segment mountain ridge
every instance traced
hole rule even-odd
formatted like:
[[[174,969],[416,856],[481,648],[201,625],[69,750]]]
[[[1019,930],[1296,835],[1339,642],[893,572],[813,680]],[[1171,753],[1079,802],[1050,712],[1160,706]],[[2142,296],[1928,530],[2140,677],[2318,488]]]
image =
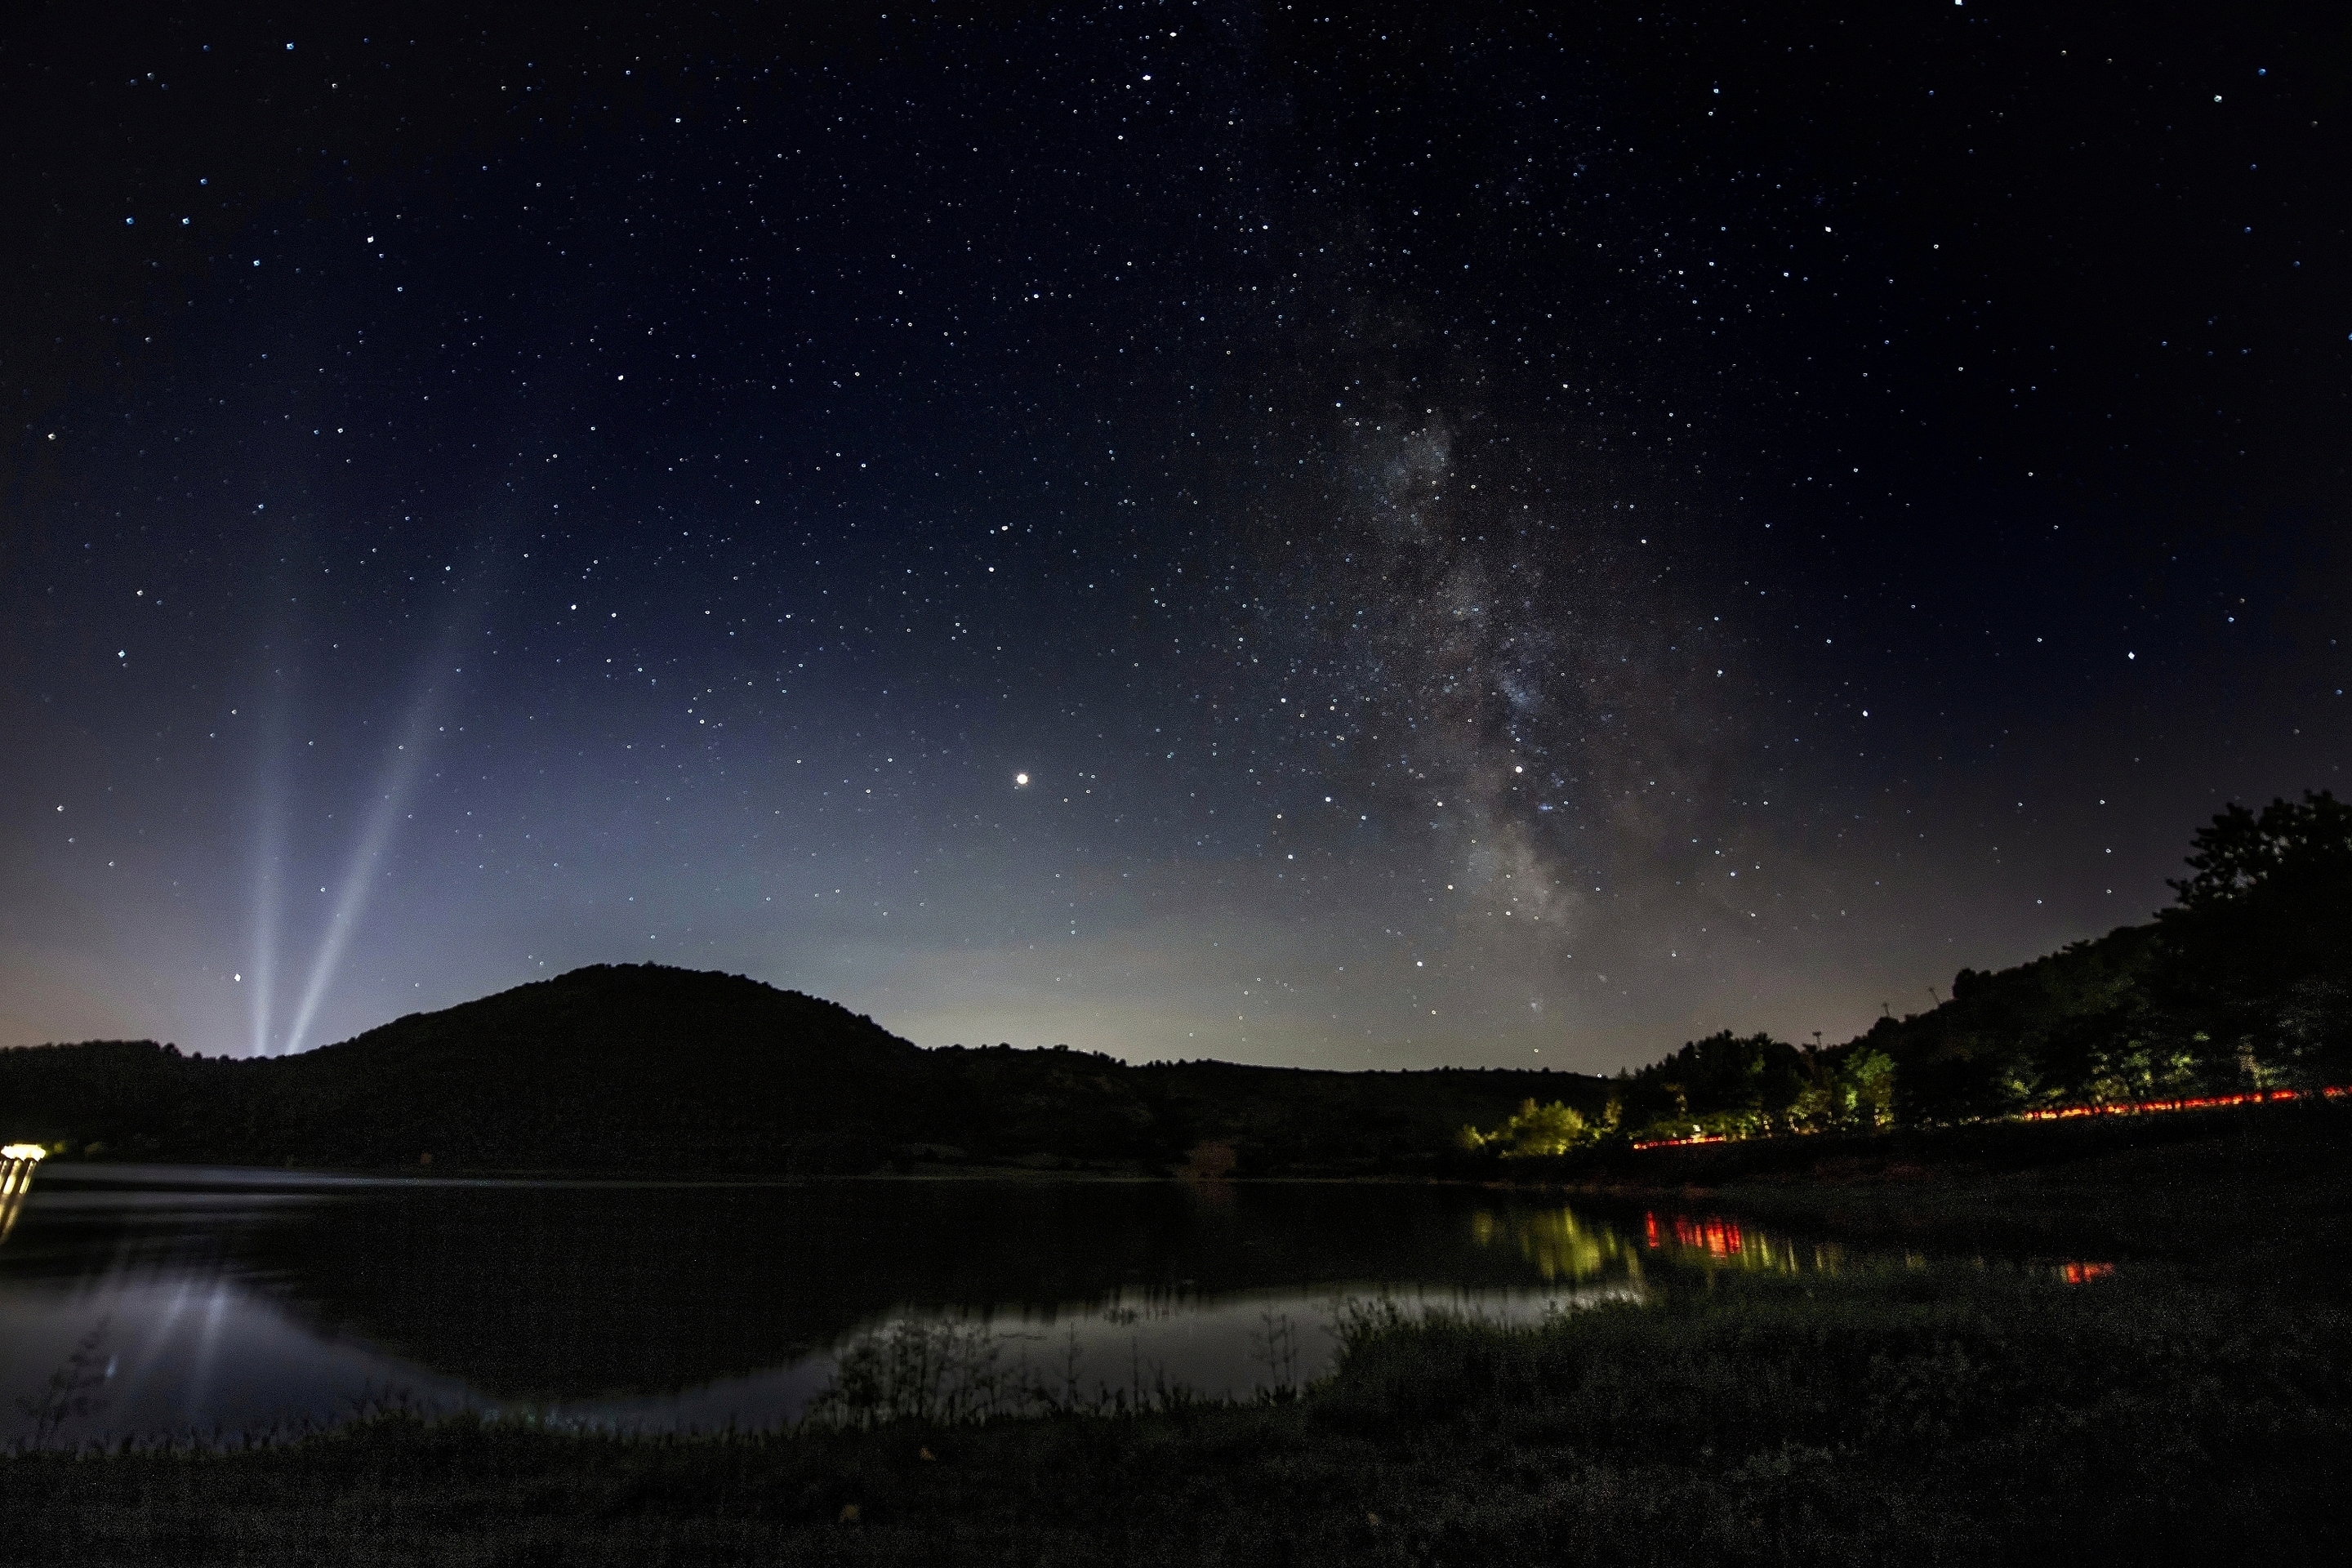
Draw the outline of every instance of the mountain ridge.
[[[650,965],[595,964],[432,1012],[411,1014],[316,1050],[270,1059],[191,1056],[149,1042],[89,1042],[0,1050],[0,1105],[11,1136],[62,1145],[69,1156],[337,1168],[803,1174],[965,1165],[1160,1173],[1201,1158],[1233,1173],[1349,1173],[1439,1157],[1463,1122],[1495,1120],[1528,1096],[1599,1102],[1602,1079],[1561,1072],[1459,1069],[1373,1073],[1209,1062],[1138,1065],[1066,1047],[950,1047],[927,1051],[837,1004],[736,975]]]

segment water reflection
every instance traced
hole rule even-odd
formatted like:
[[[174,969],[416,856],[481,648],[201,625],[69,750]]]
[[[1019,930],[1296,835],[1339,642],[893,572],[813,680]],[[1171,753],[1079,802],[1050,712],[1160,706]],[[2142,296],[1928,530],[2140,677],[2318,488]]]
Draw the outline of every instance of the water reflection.
[[[647,1427],[770,1425],[798,1416],[859,1347],[909,1325],[986,1333],[1002,1360],[1087,1401],[1165,1386],[1214,1398],[1310,1380],[1332,1363],[1331,1313],[1349,1297],[1517,1318],[1635,1289],[1638,1251],[1607,1226],[1459,1189],[1299,1184],[848,1182],[754,1187],[323,1181],[272,1173],[68,1168],[47,1172],[0,1259],[0,1442],[33,1435],[18,1413],[102,1320],[116,1369],[81,1434],[240,1430],[341,1419],[360,1401],[385,1396],[560,1421]]]
[[[1613,1226],[1580,1217],[1570,1207],[1480,1209],[1471,1216],[1471,1235],[1479,1247],[1514,1247],[1543,1281],[1584,1281],[1619,1275],[1636,1281],[1641,1276],[1642,1256]]]
[[[1543,1279],[1578,1282],[1618,1278],[1642,1282],[1644,1261],[1707,1273],[1724,1270],[1780,1275],[1835,1274],[1864,1267],[1927,1268],[1929,1258],[1919,1251],[1885,1249],[1864,1253],[1828,1238],[1808,1238],[1765,1229],[1745,1220],[1718,1214],[1644,1209],[1625,1215],[1621,1224],[1561,1206],[1480,1209],[1470,1216],[1470,1236],[1479,1247],[1514,1248]],[[2116,1263],[2076,1259],[2051,1262],[2018,1257],[1998,1259],[1980,1255],[1958,1259],[1979,1268],[2019,1268],[2074,1286],[2113,1278]]]
[[[0,1257],[0,1442],[118,1435],[266,1431],[331,1423],[380,1399],[586,1426],[667,1430],[772,1426],[822,1408],[826,1389],[858,1393],[838,1414],[958,1398],[990,1412],[1235,1396],[1302,1385],[1333,1365],[1342,1304],[1357,1300],[1520,1321],[1597,1302],[1641,1300],[1675,1274],[1832,1272],[1865,1262],[1864,1255],[1713,1214],[1584,1205],[1462,1188],[1301,1184],[908,1181],[724,1186],[323,1180],[272,1173],[48,1169]],[[2108,1266],[2075,1263],[2061,1278],[2096,1279]]]
[[[1845,1249],[1834,1242],[1797,1240],[1780,1237],[1722,1216],[1643,1214],[1643,1241],[1649,1251],[1669,1253],[1684,1263],[1783,1274],[1838,1272],[1847,1262]]]
[[[1479,1247],[1515,1249],[1541,1279],[1578,1282],[1615,1278],[1641,1281],[1645,1258],[1683,1268],[1781,1273],[1834,1273],[1848,1263],[1847,1249],[1836,1243],[1776,1235],[1728,1216],[1646,1210],[1624,1225],[1565,1205],[1480,1208],[1470,1216],[1470,1236]]]

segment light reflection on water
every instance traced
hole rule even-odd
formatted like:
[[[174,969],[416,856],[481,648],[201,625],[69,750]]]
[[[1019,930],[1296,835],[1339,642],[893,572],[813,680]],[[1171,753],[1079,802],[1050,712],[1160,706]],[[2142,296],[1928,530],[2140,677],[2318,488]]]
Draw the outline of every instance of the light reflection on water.
[[[1564,1205],[1480,1209],[1471,1215],[1471,1236],[1481,1247],[1515,1248],[1543,1281],[1581,1281],[1618,1277],[1641,1281],[1644,1259],[1677,1267],[1782,1274],[1838,1272],[1849,1263],[1849,1250],[1839,1243],[1778,1236],[1728,1216],[1645,1210],[1635,1225],[1619,1226]]]
[[[1578,1215],[1570,1207],[1478,1208],[1471,1216],[1471,1237],[1481,1247],[1515,1247],[1542,1281],[1586,1281],[1620,1275],[1637,1283],[1641,1278],[1642,1256],[1614,1226]]]
[[[1654,1253],[1672,1249],[1685,1260],[1755,1271],[1783,1274],[1839,1272],[1848,1262],[1846,1249],[1835,1242],[1801,1241],[1771,1234],[1719,1215],[1697,1216],[1649,1213],[1643,1214],[1643,1245]]]
[[[1643,1296],[1663,1271],[1694,1268],[1834,1269],[1849,1255],[1834,1245],[1792,1241],[1714,1216],[1599,1213],[1472,1189],[1323,1184],[853,1182],[748,1187],[340,1181],[255,1173],[45,1170],[0,1260],[0,1441],[281,1432],[335,1423],[373,1401],[645,1431],[771,1426],[800,1417],[844,1366],[893,1343],[949,1342],[1001,1383],[1085,1406],[1181,1388],[1200,1398],[1241,1396],[1312,1381],[1334,1363],[1337,1316],[1351,1299],[1512,1321]]]
[[[1580,1215],[1569,1206],[1480,1210],[1471,1216],[1471,1235],[1481,1247],[1515,1247],[1545,1280],[1580,1281],[1620,1275],[1639,1283],[1644,1258],[1679,1268],[1781,1275],[1834,1275],[1864,1265],[1919,1269],[1928,1267],[1928,1256],[1915,1249],[1861,1251],[1836,1241],[1776,1233],[1724,1215],[1645,1210],[1625,1227]],[[2069,1260],[2027,1264],[2028,1270],[2069,1285],[2091,1284],[2115,1276],[2114,1261]],[[1983,1269],[1995,1262],[1980,1255],[1956,1259]]]

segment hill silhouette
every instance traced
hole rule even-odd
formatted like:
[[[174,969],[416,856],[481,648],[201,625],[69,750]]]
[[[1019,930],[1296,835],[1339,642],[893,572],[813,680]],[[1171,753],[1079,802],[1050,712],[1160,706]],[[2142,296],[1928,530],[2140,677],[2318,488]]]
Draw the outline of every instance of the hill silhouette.
[[[1528,1095],[1598,1102],[1601,1080],[1571,1074],[1509,1071],[1314,1072],[1205,1062],[1134,1066],[1093,1053],[990,1047],[924,1050],[837,1005],[738,976],[646,965],[595,965],[438,1012],[408,1016],[345,1042],[277,1059],[204,1058],[150,1042],[91,1042],[0,1051],[0,1106],[7,1136],[47,1142],[81,1157],[339,1168],[810,1175],[962,1164],[1160,1173],[1196,1159],[1231,1173],[1348,1173],[1439,1158],[1463,1122],[1496,1119]]]

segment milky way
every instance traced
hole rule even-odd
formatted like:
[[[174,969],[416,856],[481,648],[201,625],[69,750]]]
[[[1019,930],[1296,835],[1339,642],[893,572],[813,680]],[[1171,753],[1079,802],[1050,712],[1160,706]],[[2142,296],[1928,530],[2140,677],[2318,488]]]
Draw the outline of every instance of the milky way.
[[[1837,18],[1163,5],[468,23],[337,21],[281,33],[240,15],[49,19],[6,68],[8,297],[0,778],[0,1042],[148,1035],[206,1051],[282,1052],[593,961],[724,968],[838,999],[926,1045],[985,1041],[1339,1067],[1484,1063],[1614,1068],[1723,1026],[1838,1038],[1984,968],[2147,916],[2198,823],[2222,803],[2343,784],[2347,415],[2347,141],[2326,119],[2326,19],[2063,18],[1984,5]]]

